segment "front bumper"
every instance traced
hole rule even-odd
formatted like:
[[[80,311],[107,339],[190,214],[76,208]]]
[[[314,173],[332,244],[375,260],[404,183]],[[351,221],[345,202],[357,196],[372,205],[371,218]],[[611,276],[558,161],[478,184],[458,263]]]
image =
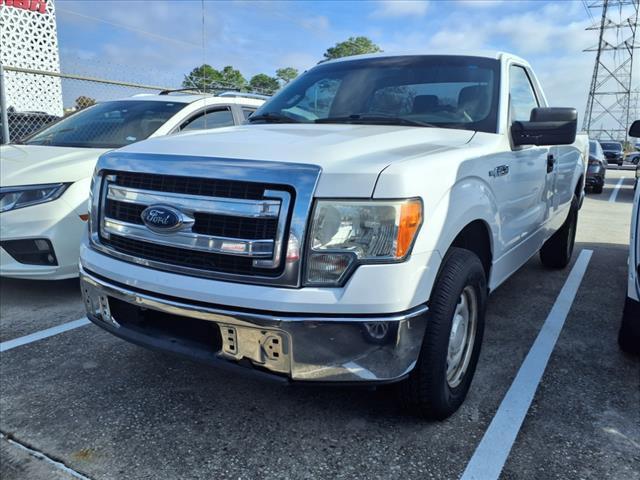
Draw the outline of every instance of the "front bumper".
[[[0,213],[0,239],[4,241],[44,238],[51,242],[58,265],[39,265],[20,263],[4,249],[0,247],[0,275],[6,277],[28,279],[37,279],[56,280],[77,277],[80,242],[83,232],[87,227],[86,221],[81,220],[74,208],[65,201],[64,196],[54,201]]]
[[[180,299],[136,290],[105,279],[80,267],[82,293],[89,319],[102,328],[124,339],[143,346],[167,351],[223,367],[242,366],[274,375],[284,380],[306,382],[367,383],[386,383],[403,380],[415,366],[421,347],[427,320],[427,306],[423,305],[398,314],[353,316],[311,315],[242,310],[196,302],[187,302]],[[210,342],[201,342],[202,338],[181,333],[197,323],[196,331],[202,332],[215,326]],[[162,330],[156,328],[159,324],[177,326],[183,321],[185,328]]]
[[[597,186],[603,186],[605,181],[605,169],[596,168],[592,169],[590,168],[587,172],[585,181],[585,185],[590,187]]]

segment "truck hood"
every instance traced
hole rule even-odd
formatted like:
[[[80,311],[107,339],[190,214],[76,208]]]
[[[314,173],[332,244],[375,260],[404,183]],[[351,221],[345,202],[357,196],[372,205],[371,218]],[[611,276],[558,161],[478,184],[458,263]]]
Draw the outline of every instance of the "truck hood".
[[[371,197],[378,176],[387,167],[395,162],[418,156],[428,155],[442,150],[462,147],[474,136],[474,131],[436,128],[368,125],[296,124],[261,124],[234,127],[155,138],[133,144],[120,150],[124,152],[152,154],[166,154],[184,157],[193,156],[285,162],[317,165],[323,170],[316,192],[316,196],[329,196],[342,195],[346,192],[355,197]]]
[[[4,187],[9,186],[29,185],[64,182],[74,182],[91,176],[97,160],[100,155],[109,150],[99,149],[31,145],[2,145],[0,149],[0,185]]]

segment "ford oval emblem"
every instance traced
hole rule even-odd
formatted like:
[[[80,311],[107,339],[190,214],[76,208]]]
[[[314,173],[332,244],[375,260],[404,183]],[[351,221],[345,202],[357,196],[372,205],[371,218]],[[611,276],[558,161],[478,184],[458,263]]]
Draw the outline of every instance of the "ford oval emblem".
[[[146,226],[153,231],[159,233],[170,233],[179,230],[183,224],[182,212],[172,207],[161,205],[153,205],[144,209],[141,214],[141,219]]]

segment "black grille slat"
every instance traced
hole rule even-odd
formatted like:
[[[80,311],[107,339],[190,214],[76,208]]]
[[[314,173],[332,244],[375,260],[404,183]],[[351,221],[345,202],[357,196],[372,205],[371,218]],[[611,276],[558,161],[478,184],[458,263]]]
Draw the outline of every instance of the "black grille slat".
[[[216,197],[259,200],[263,198],[264,191],[270,187],[269,185],[257,183],[215,179],[188,177],[126,172],[117,172],[115,184],[125,187],[164,192],[180,193],[193,195],[212,196]]]
[[[127,203],[108,199],[105,206],[105,216],[114,219],[135,224],[143,224],[141,217],[142,211],[147,207],[143,205]]]
[[[192,229],[195,233],[234,238],[248,239],[252,240],[257,239],[274,239],[276,235],[277,225],[277,219],[244,218],[212,214],[199,213],[195,213],[195,223]]]

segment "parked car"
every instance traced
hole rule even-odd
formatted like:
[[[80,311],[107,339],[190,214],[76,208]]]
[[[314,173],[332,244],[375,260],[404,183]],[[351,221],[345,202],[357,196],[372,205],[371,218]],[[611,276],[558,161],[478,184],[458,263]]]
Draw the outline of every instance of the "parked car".
[[[91,175],[100,154],[150,137],[240,124],[263,103],[263,99],[228,96],[216,97],[204,95],[173,94],[167,91],[157,95],[139,95],[122,100],[103,102],[72,115],[37,133],[22,143],[0,146],[0,276],[30,279],[62,279],[78,276],[78,260],[81,234],[86,228]]]
[[[607,161],[599,142],[594,140],[589,140],[589,156],[586,180],[586,188],[591,188],[594,193],[602,193],[606,175]]]
[[[10,107],[7,112],[9,136],[12,142],[18,142],[44,127],[45,126],[59,120],[61,117],[43,112],[34,111],[22,112],[17,112]],[[3,135],[2,122],[0,117],[0,135]],[[1,143],[9,143],[3,137]]]
[[[632,214],[629,250],[627,289],[627,295],[623,312],[623,316],[618,338],[619,344],[623,351],[630,353],[640,354],[640,189],[636,188],[635,192],[633,209]],[[636,137],[640,136],[640,120],[637,120],[631,125],[629,135]],[[636,185],[637,185],[640,168],[640,164],[636,169]]]
[[[81,287],[89,318],[103,329],[130,341],[241,371],[252,371],[286,381],[319,383],[400,383],[404,401],[420,415],[443,419],[458,409],[470,387],[482,342],[487,296],[538,251],[544,266],[563,269],[570,263],[587,168],[588,137],[576,134],[576,109],[550,107],[529,63],[508,53],[455,55],[370,55],[327,61],[301,75],[259,109],[245,126],[190,135],[152,139],[101,156],[94,176],[89,230],[81,246]]]
[[[618,166],[622,166],[624,157],[623,152],[623,148],[622,143],[613,141],[599,141],[606,158],[609,163],[617,164]]]
[[[625,161],[634,165],[638,165],[640,161],[640,152],[632,152],[625,155],[624,161],[625,159]]]

